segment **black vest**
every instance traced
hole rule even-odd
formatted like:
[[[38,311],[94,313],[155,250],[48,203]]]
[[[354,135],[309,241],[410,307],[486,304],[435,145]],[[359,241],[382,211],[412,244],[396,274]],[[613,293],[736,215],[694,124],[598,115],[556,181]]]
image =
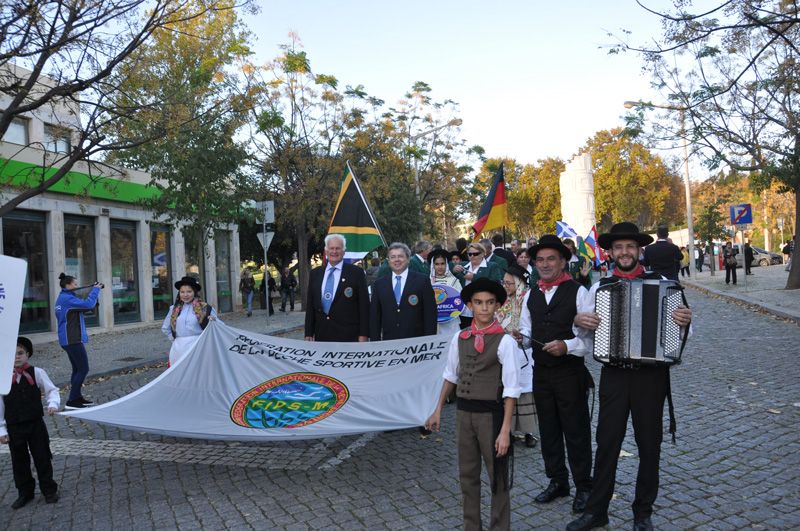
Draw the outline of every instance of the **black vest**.
[[[31,366],[25,370],[34,380],[34,385],[29,384],[26,378],[22,376],[19,382],[13,381],[9,393],[4,397],[5,413],[5,420],[8,425],[15,424],[38,419],[43,417],[43,408],[40,388],[36,384],[34,368],[35,367]]]
[[[575,338],[572,328],[577,309],[576,299],[580,284],[572,279],[559,285],[548,305],[543,292],[537,287],[531,289],[528,301],[528,308],[530,312],[532,325],[531,334],[532,339],[544,343],[556,340],[563,340]],[[535,365],[546,367],[553,367],[571,364],[583,365],[583,357],[565,355],[561,356],[554,356],[543,351],[538,343],[534,343],[533,350]]]

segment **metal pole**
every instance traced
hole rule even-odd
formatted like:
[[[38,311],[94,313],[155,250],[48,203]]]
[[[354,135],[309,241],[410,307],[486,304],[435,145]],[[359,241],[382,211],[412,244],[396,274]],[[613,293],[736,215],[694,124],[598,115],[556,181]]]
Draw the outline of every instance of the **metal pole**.
[[[268,271],[267,256],[267,243],[266,220],[266,208],[262,214],[263,219],[262,222],[262,230],[264,254],[264,270],[262,278],[262,284],[267,282],[269,273]],[[268,326],[269,320],[270,292],[268,282],[264,287],[266,296],[266,310],[265,315],[266,323]]]
[[[688,252],[690,260],[694,260],[694,234],[692,206],[689,167],[689,161],[688,142],[686,137],[685,118],[685,109],[680,109],[681,133],[683,139],[685,188],[686,209],[687,217],[688,243]]]

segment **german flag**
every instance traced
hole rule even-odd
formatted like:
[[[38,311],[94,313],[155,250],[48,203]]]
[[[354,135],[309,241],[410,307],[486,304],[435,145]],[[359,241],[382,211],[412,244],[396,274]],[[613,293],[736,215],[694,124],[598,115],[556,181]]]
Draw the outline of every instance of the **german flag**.
[[[380,227],[369,205],[358,181],[348,161],[337,202],[331,220],[328,233],[342,234],[346,239],[346,248],[345,259],[353,261],[361,259],[369,252],[380,246],[387,246]]]
[[[474,223],[472,227],[475,233],[472,241],[478,241],[483,232],[503,227],[508,223],[507,204],[505,191],[504,170],[502,161],[494,177],[494,180],[487,198],[479,213],[478,220]]]

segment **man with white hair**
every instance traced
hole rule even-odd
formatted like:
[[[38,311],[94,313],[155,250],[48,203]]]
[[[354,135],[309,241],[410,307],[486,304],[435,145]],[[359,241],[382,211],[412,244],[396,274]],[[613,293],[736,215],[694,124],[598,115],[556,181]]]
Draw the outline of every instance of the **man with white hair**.
[[[367,341],[369,332],[369,299],[365,274],[361,268],[343,262],[346,246],[345,236],[338,234],[329,234],[325,239],[325,251],[327,263],[312,270],[310,274],[309,285],[306,291],[305,339],[309,341],[329,341],[344,342]]]

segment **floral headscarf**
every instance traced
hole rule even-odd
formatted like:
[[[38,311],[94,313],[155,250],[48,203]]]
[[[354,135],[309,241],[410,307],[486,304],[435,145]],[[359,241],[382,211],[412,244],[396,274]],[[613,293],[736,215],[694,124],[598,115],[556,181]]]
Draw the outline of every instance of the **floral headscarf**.
[[[522,308],[522,302],[529,289],[527,282],[514,275],[510,275],[514,278],[515,284],[515,290],[513,294],[508,297],[506,301],[496,313],[496,318],[504,329],[509,333],[515,330],[519,330],[519,324]]]

